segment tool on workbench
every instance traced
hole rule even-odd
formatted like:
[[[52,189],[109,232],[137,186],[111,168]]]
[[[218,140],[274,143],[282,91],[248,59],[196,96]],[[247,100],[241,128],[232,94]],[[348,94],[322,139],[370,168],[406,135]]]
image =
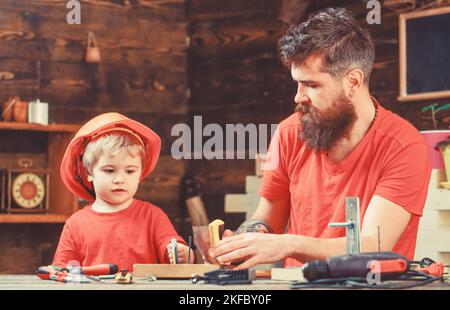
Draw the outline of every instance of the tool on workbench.
[[[244,269],[238,270],[233,270],[220,269],[205,273],[204,276],[194,275],[191,280],[193,284],[203,280],[205,284],[227,285],[228,284],[251,284],[253,279],[255,279],[255,270]]]
[[[186,264],[190,264],[191,263],[190,260],[191,255],[192,241],[192,237],[190,236],[188,236],[188,255],[187,259]]]
[[[332,257],[326,260],[319,260],[306,263],[303,267],[303,276],[309,282],[296,282],[289,287],[297,289],[317,287],[326,288],[332,287],[390,289],[401,289],[414,287],[430,283],[436,281],[442,281],[443,278],[424,273],[411,268],[411,262],[404,257],[396,253],[390,252],[377,252],[373,253],[369,253],[351,254],[342,256]],[[408,281],[408,284],[397,285],[394,281]],[[390,281],[388,284],[381,282],[386,280]],[[411,284],[411,280],[416,282]]]
[[[92,275],[96,276],[103,275],[109,275],[116,274],[118,271],[118,266],[114,264],[97,264],[99,265],[74,267],[70,269],[69,268],[69,273],[73,273],[73,274],[77,273],[85,275]]]
[[[411,264],[413,269],[420,272],[434,276],[439,277],[443,277],[448,274],[448,270],[449,266],[445,265],[441,262],[437,262],[431,259],[431,258],[426,257],[419,261],[412,261]]]
[[[35,274],[40,278],[44,280],[49,280],[51,275],[62,276],[63,276],[68,273],[68,271],[58,266],[50,265],[46,266],[41,266],[36,269]]]
[[[222,238],[222,236],[224,232],[224,223],[221,219],[216,219],[208,225],[209,234],[210,240],[210,246],[212,247],[216,245]]]
[[[178,264],[178,255],[177,240],[173,238],[170,242],[168,246],[168,251],[171,265],[172,264]]]
[[[91,282],[87,277],[81,277],[84,276],[92,276],[109,275],[117,273],[118,268],[117,265],[111,264],[98,264],[100,265],[87,266],[71,267],[69,271],[69,269],[54,265],[42,266],[38,267],[35,272],[38,277],[45,280],[51,280],[63,282]]]
[[[77,275],[71,275],[67,273],[68,274],[60,275],[50,275],[49,278],[50,280],[67,283],[88,283],[92,282],[90,279],[85,276]]]
[[[86,278],[95,282],[103,283],[105,282],[104,279],[101,279],[100,276],[94,276],[90,275],[92,276],[86,276]]]
[[[301,269],[303,276],[308,282],[299,281],[291,285],[291,288],[330,287],[342,286],[346,287],[389,288],[407,288],[425,284],[435,281],[441,280],[443,275],[437,276],[429,275],[432,273],[439,275],[441,272],[438,265],[433,268],[428,268],[429,274],[416,270],[411,267],[411,262],[404,257],[396,253],[390,252],[380,252],[381,248],[380,237],[380,227],[378,226],[378,252],[372,253],[360,253],[361,249],[360,232],[360,218],[359,197],[345,197],[346,211],[346,222],[342,223],[329,223],[330,227],[346,227],[346,245],[347,255],[332,257],[326,260],[317,260],[306,263]],[[403,286],[383,285],[380,283],[385,280],[415,280],[419,282]]]
[[[115,278],[115,282],[118,284],[131,284],[133,281],[133,277],[131,273],[129,273],[127,269],[122,269],[121,272],[117,273]]]
[[[308,281],[312,281],[322,279],[340,278],[353,277],[367,279],[368,272],[379,272],[383,279],[395,278],[405,273],[409,268],[409,261],[399,254],[391,252],[375,252],[373,253],[366,253],[345,255],[343,256],[332,257],[326,260],[317,260],[306,263],[303,268],[303,275]]]
[[[346,242],[347,254],[356,254],[361,252],[360,231],[360,210],[359,197],[345,197],[346,215],[346,222],[333,223],[329,223],[329,227],[346,227]]]

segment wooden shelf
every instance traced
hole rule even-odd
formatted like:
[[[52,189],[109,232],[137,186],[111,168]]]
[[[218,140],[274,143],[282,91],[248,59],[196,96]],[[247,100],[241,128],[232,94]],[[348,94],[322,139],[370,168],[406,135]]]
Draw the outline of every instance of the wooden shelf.
[[[55,124],[45,125],[25,123],[11,122],[0,122],[0,130],[16,130],[31,131],[54,132],[65,132],[74,133],[80,129],[81,125],[73,124]]]
[[[64,223],[70,215],[62,214],[0,214],[0,223]]]

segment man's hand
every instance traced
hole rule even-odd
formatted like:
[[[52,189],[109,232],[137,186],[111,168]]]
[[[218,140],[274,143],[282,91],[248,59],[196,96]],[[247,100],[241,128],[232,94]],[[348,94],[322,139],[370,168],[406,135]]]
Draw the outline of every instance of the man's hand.
[[[228,264],[237,261],[246,261],[236,267],[235,269],[243,269],[252,267],[258,264],[267,263],[273,263],[290,256],[290,235],[251,233],[244,233],[242,234],[226,237],[218,243],[216,247],[209,249],[208,255],[214,258],[221,264]]]

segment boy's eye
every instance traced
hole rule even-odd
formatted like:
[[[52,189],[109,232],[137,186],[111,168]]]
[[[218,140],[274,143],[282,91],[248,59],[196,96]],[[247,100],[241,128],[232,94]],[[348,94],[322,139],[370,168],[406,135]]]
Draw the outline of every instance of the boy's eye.
[[[127,170],[126,172],[129,174],[133,174],[136,170]]]
[[[103,171],[106,173],[112,173],[115,171],[112,169],[104,169]]]

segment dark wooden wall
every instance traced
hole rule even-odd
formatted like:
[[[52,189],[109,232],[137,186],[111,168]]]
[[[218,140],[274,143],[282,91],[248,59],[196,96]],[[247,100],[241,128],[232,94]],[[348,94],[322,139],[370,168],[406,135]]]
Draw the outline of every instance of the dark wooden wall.
[[[179,190],[180,178],[184,175],[185,166],[183,161],[175,161],[170,157],[171,131],[173,124],[187,121],[186,30],[185,5],[184,0],[145,0],[133,1],[117,0],[81,1],[81,25],[69,25],[66,21],[67,12],[66,1],[24,0],[2,0],[0,4],[0,70],[13,75],[11,80],[0,80],[0,103],[15,94],[24,100],[40,99],[50,103],[49,122],[66,123],[82,123],[103,112],[115,111],[136,119],[154,129],[162,138],[162,153],[157,169],[140,187],[137,197],[150,201],[161,207],[170,217],[179,231],[184,227],[184,214],[180,211]],[[63,225],[45,224],[0,224],[1,239],[0,244],[0,272],[31,273],[38,264],[49,264]],[[84,61],[88,31],[94,31],[103,58],[100,64],[89,64]],[[2,146],[2,151],[24,150],[22,146]],[[43,148],[34,142],[29,152],[41,152]],[[15,138],[11,137],[10,141],[14,144]]]
[[[276,54],[277,39],[287,30],[288,25],[278,20],[282,0],[187,0],[187,16],[189,23],[190,46],[189,53],[189,85],[191,89],[191,97],[189,101],[190,115],[202,115],[204,127],[206,123],[218,123],[224,126],[225,123],[277,123],[292,113],[295,106],[293,99],[297,88],[290,78],[290,72],[280,64]],[[310,13],[325,7],[346,7],[352,10],[359,21],[368,27],[376,45],[376,58],[370,85],[372,94],[379,100],[382,105],[405,118],[420,130],[432,129],[431,115],[420,112],[420,108],[433,102],[448,102],[449,99],[401,103],[396,100],[399,93],[398,30],[398,14],[383,8],[381,25],[367,25],[366,16],[369,11],[366,7],[366,0],[314,0],[309,3],[300,22]],[[244,193],[245,176],[254,174],[254,165],[252,160],[190,160],[189,171],[195,175],[202,188],[203,195],[209,214],[213,217],[224,218],[229,227],[236,228],[243,219],[243,215],[228,215],[223,212],[224,193]],[[450,110],[437,115],[440,128],[447,128],[450,121]]]
[[[278,19],[281,0],[119,0],[81,1],[82,12],[81,25],[67,25],[65,1],[23,0],[3,0],[0,4],[0,70],[15,74],[13,80],[0,80],[0,100],[6,100],[7,96],[18,95],[27,101],[37,97],[50,103],[50,120],[55,122],[80,123],[97,114],[108,111],[119,111],[152,127],[163,139],[162,156],[156,172],[141,186],[138,197],[150,200],[163,208],[169,214],[177,229],[185,235],[189,233],[189,223],[184,220],[185,211],[179,197],[179,180],[186,170],[199,181],[210,218],[223,218],[231,229],[235,229],[245,217],[239,214],[225,215],[223,211],[224,194],[244,192],[245,176],[254,174],[254,160],[198,160],[176,161],[170,157],[170,147],[175,138],[170,135],[172,125],[192,121],[194,115],[202,115],[204,124],[215,123],[271,124],[279,122],[293,111],[295,88],[288,71],[279,63],[276,53],[277,40],[289,26]],[[368,26],[375,40],[377,56],[371,83],[372,94],[387,108],[399,114],[411,122],[419,129],[431,129],[431,117],[419,110],[430,102],[397,103],[398,87],[398,53],[397,14],[384,9],[381,25]],[[0,243],[0,273],[29,273],[39,264],[49,263],[62,226],[57,224],[0,224],[0,232],[3,237]],[[344,6],[353,10],[360,21],[364,22],[368,11],[364,0],[313,0],[307,7],[305,14],[327,6]],[[88,30],[94,32],[101,49],[102,63],[97,65],[83,63]],[[440,129],[446,127],[449,112],[438,115]],[[186,42],[191,44],[186,50]]]

